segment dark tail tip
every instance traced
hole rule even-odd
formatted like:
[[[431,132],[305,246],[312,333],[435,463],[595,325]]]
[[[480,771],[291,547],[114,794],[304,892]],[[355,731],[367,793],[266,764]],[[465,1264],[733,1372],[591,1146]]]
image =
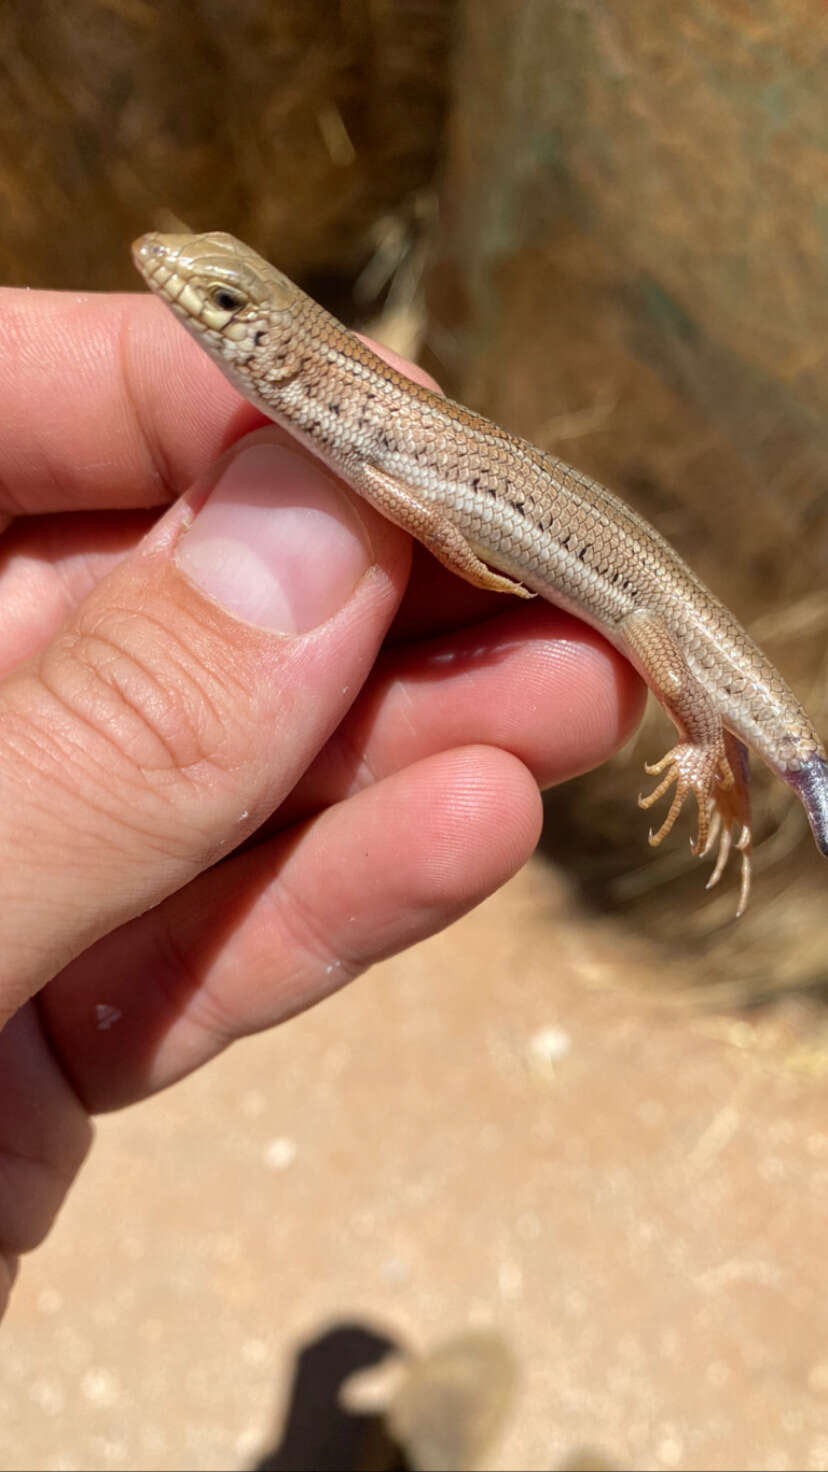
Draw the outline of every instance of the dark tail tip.
[[[828,762],[820,756],[813,756],[798,773],[788,775],[787,780],[796,791],[804,807],[818,848],[822,854],[828,857]]]

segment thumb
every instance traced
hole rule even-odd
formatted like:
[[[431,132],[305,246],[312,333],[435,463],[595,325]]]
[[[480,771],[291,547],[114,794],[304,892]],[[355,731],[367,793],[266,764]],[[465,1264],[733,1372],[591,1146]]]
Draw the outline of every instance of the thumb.
[[[249,836],[289,791],[341,719],[368,673],[399,598],[407,568],[405,539],[311,460],[268,428],[239,443],[219,466],[166,514],[132,556],[102,581],[53,643],[0,684],[0,1022],[95,939],[162,900]]]

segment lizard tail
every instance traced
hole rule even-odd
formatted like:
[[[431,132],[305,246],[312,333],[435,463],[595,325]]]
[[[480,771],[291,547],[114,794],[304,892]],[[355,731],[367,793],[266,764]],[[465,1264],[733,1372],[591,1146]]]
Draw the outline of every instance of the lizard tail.
[[[817,847],[823,855],[828,856],[828,762],[820,756],[813,756],[798,773],[785,774],[785,779],[796,791],[807,815]]]

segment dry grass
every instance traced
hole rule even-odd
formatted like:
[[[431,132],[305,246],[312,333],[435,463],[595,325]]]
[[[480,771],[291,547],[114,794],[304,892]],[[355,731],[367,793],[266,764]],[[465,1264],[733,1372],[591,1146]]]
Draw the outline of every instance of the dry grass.
[[[179,218],[196,229],[229,228],[275,258],[290,273],[352,276],[370,251],[369,233],[382,215],[409,210],[412,197],[432,178],[441,133],[452,4],[447,0],[235,0],[173,0],[168,5],[134,0],[9,0],[0,10],[0,276],[7,284],[106,289],[135,287],[127,246],[137,233]]]

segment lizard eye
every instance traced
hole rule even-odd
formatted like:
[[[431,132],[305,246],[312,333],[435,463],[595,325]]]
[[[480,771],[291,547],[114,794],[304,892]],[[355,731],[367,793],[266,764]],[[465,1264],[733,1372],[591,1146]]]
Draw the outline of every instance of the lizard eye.
[[[216,284],[209,289],[208,295],[212,304],[220,310],[231,313],[239,310],[245,303],[245,298],[243,294],[223,284]]]

